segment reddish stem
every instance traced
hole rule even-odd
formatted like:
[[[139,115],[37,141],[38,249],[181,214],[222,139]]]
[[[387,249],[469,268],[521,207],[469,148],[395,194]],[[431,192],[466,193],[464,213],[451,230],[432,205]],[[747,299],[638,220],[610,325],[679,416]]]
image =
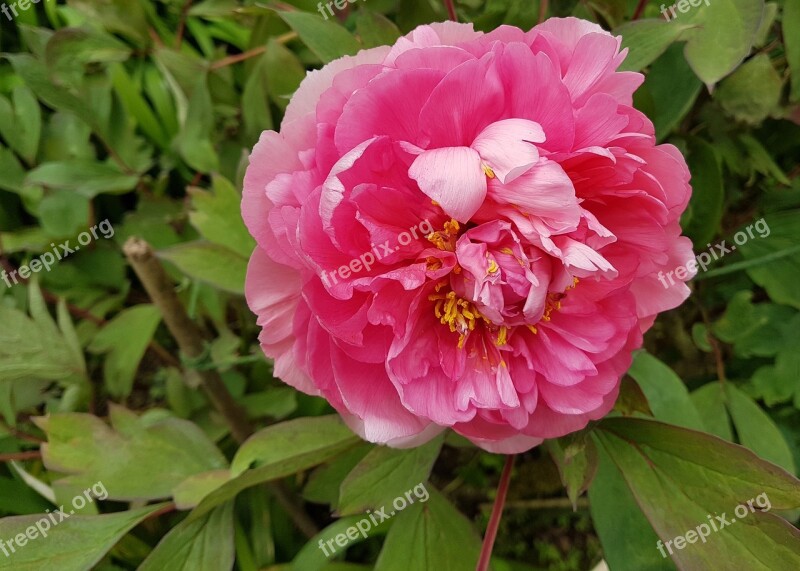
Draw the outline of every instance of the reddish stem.
[[[454,0],[443,0],[447,10],[449,19],[457,23],[458,19],[455,8]]]
[[[37,451],[32,451],[28,452],[24,452],[5,454],[0,454],[0,463],[3,463],[13,461],[19,461],[39,459],[41,458],[41,452]]]
[[[478,564],[475,571],[486,571],[488,570],[495,541],[506,500],[510,482],[512,470],[516,455],[511,454],[507,458],[499,483],[496,496],[484,539]]]
[[[538,16],[538,23],[542,23],[546,18],[549,8],[549,0],[540,0]]]
[[[632,17],[632,20],[638,20],[642,15],[646,6],[647,0],[639,0],[638,4]]]

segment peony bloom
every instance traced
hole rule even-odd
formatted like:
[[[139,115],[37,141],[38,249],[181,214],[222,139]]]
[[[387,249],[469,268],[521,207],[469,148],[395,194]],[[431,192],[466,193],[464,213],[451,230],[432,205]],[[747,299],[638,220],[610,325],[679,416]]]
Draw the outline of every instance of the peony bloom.
[[[644,79],[637,73],[615,71],[625,57],[618,39],[588,21],[552,18],[528,32],[506,26],[484,35],[466,24],[446,23],[421,26],[392,46],[366,50],[309,73],[289,104],[280,132],[266,131],[253,151],[245,181],[242,210],[247,226],[258,242],[247,275],[247,299],[263,330],[259,339],[265,353],[275,360],[275,374],[304,393],[323,396],[364,439],[399,447],[419,445],[448,427],[485,449],[505,453],[519,452],[579,429],[609,412],[618,394],[620,380],[657,313],[679,305],[690,293],[683,280],[657,278],[692,259],[690,240],[680,236],[679,218],[691,194],[685,161],[673,145],[656,145],[652,123],[632,106],[632,94]]]

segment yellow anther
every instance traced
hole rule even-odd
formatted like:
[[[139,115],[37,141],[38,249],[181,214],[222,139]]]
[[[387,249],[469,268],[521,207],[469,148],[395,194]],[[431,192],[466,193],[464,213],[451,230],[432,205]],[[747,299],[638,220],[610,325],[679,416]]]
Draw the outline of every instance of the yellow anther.
[[[482,168],[486,176],[491,179],[494,179],[496,175],[495,174],[493,170],[487,165],[483,163]]]
[[[494,259],[489,259],[489,265],[488,270],[487,270],[489,274],[495,274],[499,270],[499,266],[498,265]]]

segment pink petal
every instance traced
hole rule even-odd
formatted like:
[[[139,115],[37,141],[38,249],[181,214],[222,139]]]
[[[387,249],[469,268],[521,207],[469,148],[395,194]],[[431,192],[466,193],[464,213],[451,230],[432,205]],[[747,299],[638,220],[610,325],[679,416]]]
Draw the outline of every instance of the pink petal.
[[[494,172],[501,182],[505,183],[510,182],[531,168],[539,159],[539,153],[534,143],[543,143],[546,138],[541,127],[535,122],[523,119],[506,119],[491,124],[482,131],[471,145],[480,155],[483,160]]]
[[[462,223],[467,222],[480,207],[486,197],[487,189],[486,175],[481,168],[481,159],[476,151],[468,147],[449,147],[424,152],[415,159],[409,170],[409,176],[417,182],[422,192],[438,203],[447,214]]]

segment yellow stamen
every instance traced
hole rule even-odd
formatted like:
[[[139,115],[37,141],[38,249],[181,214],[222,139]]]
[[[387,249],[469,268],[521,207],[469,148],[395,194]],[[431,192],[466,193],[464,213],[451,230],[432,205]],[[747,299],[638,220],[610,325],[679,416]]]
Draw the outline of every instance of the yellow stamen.
[[[494,179],[496,175],[495,174],[493,170],[487,165],[483,163],[482,168],[486,176],[491,179]]]
[[[499,269],[498,265],[494,259],[490,259],[489,261],[488,274],[493,274],[497,273]]]

